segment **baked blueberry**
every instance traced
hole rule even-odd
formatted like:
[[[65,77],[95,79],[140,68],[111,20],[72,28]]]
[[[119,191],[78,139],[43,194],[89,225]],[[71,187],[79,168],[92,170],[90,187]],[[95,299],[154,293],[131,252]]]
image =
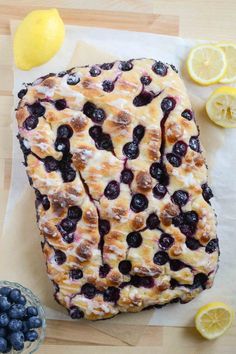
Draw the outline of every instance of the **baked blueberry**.
[[[193,114],[191,110],[187,109],[186,109],[182,112],[181,116],[186,119],[190,121],[191,119],[192,121],[193,115]]]
[[[59,166],[59,162],[51,156],[47,156],[44,160],[44,163],[46,171],[50,173],[51,172],[58,170]]]
[[[189,147],[193,150],[197,152],[200,152],[200,143],[198,137],[194,137],[194,136],[190,138],[189,143]]]
[[[71,271],[70,269],[69,275],[72,280],[78,280],[82,278],[83,277],[83,273],[82,270],[78,269],[72,269]]]
[[[186,267],[185,263],[182,262],[182,261],[175,259],[170,259],[169,264],[170,262],[170,269],[173,271],[178,271],[185,267]]]
[[[97,292],[96,288],[93,284],[87,283],[86,283],[82,286],[81,290],[81,294],[83,294],[86,298],[91,299],[95,297],[93,296],[95,296]]]
[[[17,95],[19,99],[22,99],[26,94],[28,90],[26,89],[21,89],[18,93]]]
[[[82,211],[80,207],[78,206],[71,206],[70,208],[69,206],[68,213],[68,218],[71,219],[75,220],[77,222],[81,219],[82,215]]]
[[[168,68],[163,62],[159,61],[153,64],[152,69],[156,74],[162,76],[166,76],[167,74]]]
[[[175,143],[173,147],[173,153],[177,155],[182,157],[186,155],[187,149],[188,147],[186,143],[182,141],[179,141]]]
[[[172,97],[166,97],[162,100],[161,104],[161,108],[164,113],[168,113],[174,109],[176,104],[176,102],[174,98]]]
[[[131,61],[121,61],[119,65],[119,69],[123,71],[130,71],[133,67],[133,65]]]
[[[153,100],[154,96],[153,94],[147,91],[142,91],[141,93],[134,98],[133,102],[134,106],[139,107],[144,106],[148,104]]]
[[[159,241],[159,245],[161,249],[166,250],[168,249],[173,245],[174,241],[173,237],[169,234],[167,233],[163,233],[160,238]]]
[[[111,286],[113,287],[108,287],[105,291],[103,295],[104,299],[104,301],[112,302],[116,302],[119,300],[120,294],[120,290],[118,288]]]
[[[102,84],[103,91],[108,92],[108,93],[113,91],[114,89],[114,83],[112,81],[108,80],[104,80]]]
[[[76,221],[73,219],[66,218],[61,221],[60,226],[61,227],[63,231],[67,232],[71,232],[75,231],[76,227]]]
[[[135,211],[133,212],[138,213],[145,210],[148,206],[148,200],[146,196],[140,193],[136,193],[138,194],[133,195],[130,206],[131,206],[132,211]]]
[[[152,230],[158,228],[159,224],[160,226],[160,221],[158,217],[155,213],[153,213],[149,215],[146,221],[146,225],[148,229]]]
[[[57,137],[60,138],[67,139],[71,138],[73,134],[73,130],[72,129],[69,125],[65,124],[61,125],[60,125],[57,130]]]
[[[63,153],[68,153],[70,150],[70,144],[68,139],[66,138],[57,138],[54,145],[55,145],[55,150]]]
[[[105,63],[101,65],[100,64],[100,68],[104,70],[111,70],[113,68],[114,64],[115,63]]]
[[[139,149],[138,145],[134,142],[128,142],[130,143],[126,143],[123,148],[123,152],[125,156],[129,159],[136,159],[138,157],[139,153]]]
[[[99,220],[99,232],[100,236],[104,236],[109,233],[110,229],[110,222],[108,220],[100,219]]]
[[[26,128],[24,129],[31,130],[32,130],[36,128],[38,124],[39,121],[37,116],[34,116],[32,115],[27,118],[26,119],[23,124],[23,126]]]
[[[142,237],[140,233],[138,232],[132,232],[128,234],[126,239],[128,246],[133,248],[137,248],[141,245],[143,240],[142,241]]]
[[[162,163],[156,162],[150,166],[150,173],[153,178],[157,179],[157,181],[161,183],[163,185],[168,185],[169,183],[169,177],[167,173],[166,168]]]
[[[187,247],[191,250],[194,250],[192,251],[197,250],[200,246],[201,248],[201,245],[199,241],[193,237],[187,237],[186,239],[186,243],[185,241]]]
[[[31,105],[28,105],[28,109],[32,116],[39,117],[43,116],[45,113],[45,108],[40,102],[36,102]]]
[[[166,264],[169,260],[168,254],[166,252],[162,251],[158,251],[157,254],[156,252],[153,258],[153,262],[158,265],[162,265]]]
[[[64,99],[59,99],[55,101],[55,105],[56,109],[60,111],[60,110],[64,110],[67,106],[66,100]]]
[[[139,143],[142,139],[144,137],[145,131],[145,127],[141,125],[139,125],[135,127],[133,133],[133,140],[135,143]]]
[[[80,319],[84,317],[84,312],[81,310],[76,306],[72,306],[69,311],[70,315],[72,319]]]
[[[101,108],[95,108],[92,114],[92,117],[91,118],[94,123],[98,123],[98,124],[103,122],[105,120],[106,116],[105,111]]]
[[[66,259],[66,256],[64,252],[60,250],[55,250],[54,258],[56,263],[59,265],[63,265],[61,264],[65,263]]]
[[[160,199],[164,198],[165,194],[166,196],[167,190],[166,186],[165,186],[161,184],[156,184],[156,185],[153,189],[153,194],[155,198]]]
[[[93,77],[99,76],[101,73],[101,69],[97,66],[92,66],[89,72],[91,73],[89,74]]]
[[[118,267],[120,272],[125,275],[129,273],[131,271],[132,267],[131,262],[128,260],[124,260],[120,262]]]
[[[188,200],[189,200],[189,196],[188,192],[187,192],[183,190],[178,190],[174,192],[171,198],[171,199],[173,202],[181,207],[187,204]]]
[[[94,126],[92,126],[89,130],[89,135],[95,140],[97,140],[102,134],[102,128],[100,126],[96,125]]]
[[[213,196],[212,190],[211,189],[206,182],[205,184],[204,184],[201,186],[202,190],[202,194],[204,199],[209,203],[209,201]]]
[[[211,242],[210,240],[206,246],[205,251],[210,254],[211,253],[212,253],[217,250],[218,246],[218,239],[212,239]]]
[[[146,86],[150,84],[152,80],[152,78],[150,76],[146,75],[145,75],[141,77],[140,80],[142,84]]]
[[[98,149],[103,150],[109,151],[113,151],[113,144],[111,138],[109,134],[102,133],[96,140],[95,138],[95,144]]]
[[[99,275],[101,278],[105,278],[108,274],[111,269],[111,267],[107,264],[103,264],[105,265],[100,266],[99,271]]]
[[[125,184],[131,184],[131,181],[132,183],[134,177],[133,172],[129,169],[125,168],[127,169],[124,169],[121,173],[121,182]]]
[[[167,159],[170,164],[174,167],[178,167],[180,166],[182,162],[180,157],[177,155],[173,153],[167,153],[166,156]]]
[[[119,196],[120,192],[120,186],[118,182],[116,181],[112,181],[110,182],[109,182],[104,191],[104,194],[106,198],[112,200],[112,199],[116,199]]]
[[[67,79],[67,84],[70,85],[75,85],[79,83],[80,81],[80,79],[78,75],[74,74],[70,74]]]

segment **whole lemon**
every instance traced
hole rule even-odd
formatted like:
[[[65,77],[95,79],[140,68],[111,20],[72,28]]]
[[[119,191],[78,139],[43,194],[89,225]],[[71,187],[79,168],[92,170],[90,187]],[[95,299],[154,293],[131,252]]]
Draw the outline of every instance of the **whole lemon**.
[[[56,8],[47,10],[36,10],[29,13],[23,20],[18,27],[15,34],[13,47],[14,51],[14,58],[16,66],[20,69],[24,70],[28,70],[36,66],[38,66],[50,60],[60,48],[64,40],[65,32],[64,24]]]

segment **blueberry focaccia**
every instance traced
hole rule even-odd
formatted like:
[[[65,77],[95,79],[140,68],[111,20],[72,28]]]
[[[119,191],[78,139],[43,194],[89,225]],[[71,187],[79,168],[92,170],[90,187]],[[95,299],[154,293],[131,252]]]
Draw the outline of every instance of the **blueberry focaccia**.
[[[208,200],[213,196],[207,181],[207,171],[199,138],[199,133],[185,88],[174,67],[151,59],[141,59],[74,68],[68,71],[41,77],[21,90],[18,95],[20,99],[16,114],[19,130],[18,136],[25,159],[25,164],[30,183],[36,194],[37,219],[42,239],[42,249],[46,259],[47,272],[55,287],[55,299],[68,309],[72,318],[84,317],[91,320],[109,318],[121,312],[137,312],[151,306],[160,306],[172,302],[188,302],[206,288],[211,287],[217,267],[219,255],[214,212]]]

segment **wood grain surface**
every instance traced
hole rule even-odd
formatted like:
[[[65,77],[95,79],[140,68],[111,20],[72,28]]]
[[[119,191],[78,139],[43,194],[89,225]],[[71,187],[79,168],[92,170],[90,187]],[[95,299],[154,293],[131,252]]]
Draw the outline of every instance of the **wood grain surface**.
[[[0,126],[0,229],[3,223],[10,184],[11,168],[11,156],[12,146],[10,113],[13,108],[13,100],[11,94],[13,84],[12,67],[12,53],[9,24],[10,19],[20,19],[33,8],[52,7],[58,7],[65,23],[81,25],[131,30],[192,37],[219,39],[234,39],[236,31],[236,0],[114,0],[40,0],[36,1],[30,0],[0,0],[0,105],[1,109]],[[49,320],[47,330],[47,336],[38,353],[45,354],[73,354],[77,353],[88,354],[141,354],[145,353],[150,354],[158,353],[163,354],[236,354],[236,326],[232,327],[223,337],[215,341],[207,341],[200,337],[193,328],[162,327],[150,326],[146,328],[135,347],[129,345],[123,341],[101,331],[98,326],[94,328],[89,323],[83,324],[65,321],[55,321]],[[130,330],[135,331],[135,325]]]

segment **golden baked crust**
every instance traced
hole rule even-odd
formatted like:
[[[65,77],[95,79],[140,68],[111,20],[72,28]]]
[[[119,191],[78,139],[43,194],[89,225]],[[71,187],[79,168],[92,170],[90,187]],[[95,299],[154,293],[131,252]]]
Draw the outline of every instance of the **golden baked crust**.
[[[16,113],[19,130],[18,136],[25,158],[25,163],[29,180],[36,193],[36,206],[39,229],[43,239],[42,248],[45,255],[48,274],[55,286],[55,299],[68,309],[73,318],[83,317],[93,320],[112,317],[120,312],[137,312],[149,306],[162,305],[175,301],[188,302],[204,289],[212,285],[218,262],[218,247],[215,216],[209,201],[213,194],[207,184],[207,170],[198,137],[199,133],[185,88],[174,67],[151,59],[141,59],[84,67],[79,67],[57,74],[50,74],[37,80],[19,92],[20,101]]]

